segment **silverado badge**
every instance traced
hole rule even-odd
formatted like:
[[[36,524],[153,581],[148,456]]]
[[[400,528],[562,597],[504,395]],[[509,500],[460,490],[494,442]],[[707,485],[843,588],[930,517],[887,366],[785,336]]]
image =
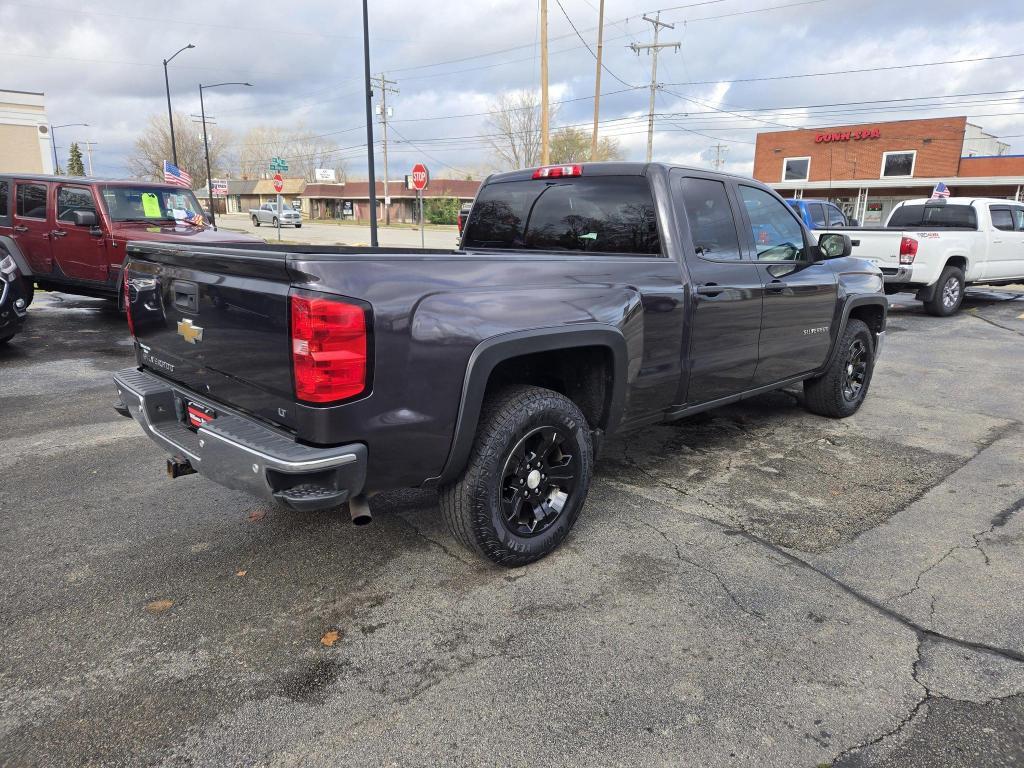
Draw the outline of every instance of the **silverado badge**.
[[[185,319],[177,323],[177,332],[188,344],[194,344],[203,339],[203,328],[192,323],[191,319]]]

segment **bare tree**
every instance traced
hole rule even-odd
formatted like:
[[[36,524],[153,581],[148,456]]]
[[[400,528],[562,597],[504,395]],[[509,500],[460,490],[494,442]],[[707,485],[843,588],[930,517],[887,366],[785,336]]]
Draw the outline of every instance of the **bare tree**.
[[[591,158],[591,134],[583,129],[572,127],[563,127],[554,132],[551,139],[550,156],[551,163],[580,163],[588,161],[600,161],[619,160],[623,157],[619,142],[612,138],[599,138],[596,155]]]
[[[515,169],[539,165],[541,150],[541,111],[538,96],[534,91],[522,90],[500,94],[491,105],[485,122],[491,134],[487,139],[493,150],[499,166],[508,169]],[[555,108],[549,108],[549,120],[553,121],[556,113]]]
[[[289,165],[288,176],[314,182],[314,170],[320,168],[333,169],[339,182],[345,179],[345,166],[331,142],[301,126],[293,130],[287,130],[277,126],[256,126],[248,131],[238,149],[238,164],[242,178],[257,179],[267,173],[270,160],[275,156],[285,158]]]
[[[161,113],[150,116],[142,133],[136,140],[127,162],[131,175],[139,179],[163,180],[163,163],[172,159],[170,136],[166,116]],[[201,125],[190,120],[187,115],[178,113],[174,116],[178,166],[190,175],[196,188],[204,186],[207,180],[202,131]],[[230,138],[229,134],[208,123],[207,128],[210,152],[210,164],[215,176],[222,174],[228,169],[227,145]]]

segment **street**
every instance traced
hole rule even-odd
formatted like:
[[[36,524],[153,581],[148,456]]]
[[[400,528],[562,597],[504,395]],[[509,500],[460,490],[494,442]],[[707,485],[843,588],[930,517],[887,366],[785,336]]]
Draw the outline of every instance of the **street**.
[[[370,231],[368,226],[312,222],[306,219],[301,228],[281,227],[281,237],[283,241],[321,245],[368,245],[370,241]],[[277,229],[266,225],[254,227],[247,214],[221,214],[216,217],[218,228],[248,233],[264,239],[271,243],[277,242]],[[378,231],[379,246],[389,247],[419,248],[421,243],[420,230],[406,227],[389,227],[379,226]],[[452,249],[458,246],[458,234],[455,226],[441,227],[426,227],[424,237],[427,248],[442,249]]]
[[[1024,763],[1024,571],[1024,397],[1024,292],[973,288],[956,317],[930,318],[908,294],[892,297],[887,344],[862,410],[843,421],[807,414],[797,388],[613,439],[605,446],[586,508],[565,544],[544,560],[517,571],[494,568],[459,547],[444,527],[433,492],[407,490],[373,498],[374,524],[355,529],[345,511],[302,514],[275,509],[195,475],[170,481],[164,456],[133,421],[116,415],[111,373],[135,363],[124,320],[108,302],[56,293],[38,293],[24,331],[0,352],[0,509],[0,740],[2,765],[369,765],[1016,766]],[[308,224],[283,238],[317,243],[366,242],[360,228]],[[415,230],[382,230],[381,245],[418,245]],[[453,248],[453,231],[427,231],[429,247]]]

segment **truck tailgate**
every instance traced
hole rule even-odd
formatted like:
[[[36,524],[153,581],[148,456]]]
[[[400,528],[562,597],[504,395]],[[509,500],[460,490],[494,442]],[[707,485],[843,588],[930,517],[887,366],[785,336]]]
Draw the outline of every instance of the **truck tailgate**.
[[[219,401],[286,428],[295,428],[289,325],[289,298],[290,280],[285,253],[253,251],[240,248],[173,248],[154,243],[129,243],[127,275],[127,307],[138,344],[141,365],[193,391],[210,401]]]

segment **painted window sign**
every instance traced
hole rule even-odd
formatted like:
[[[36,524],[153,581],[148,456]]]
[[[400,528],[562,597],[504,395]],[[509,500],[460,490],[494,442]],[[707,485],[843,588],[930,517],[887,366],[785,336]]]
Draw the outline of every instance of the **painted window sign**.
[[[856,141],[868,139],[875,139],[881,137],[881,132],[879,128],[866,128],[860,130],[825,133],[817,133],[815,136],[815,143],[827,143],[852,140]]]

